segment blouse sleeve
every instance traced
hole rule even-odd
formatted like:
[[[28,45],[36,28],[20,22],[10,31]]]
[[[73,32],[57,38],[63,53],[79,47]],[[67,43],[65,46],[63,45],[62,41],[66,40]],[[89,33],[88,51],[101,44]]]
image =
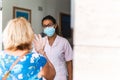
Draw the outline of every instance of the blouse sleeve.
[[[47,62],[46,58],[43,56],[39,55],[39,57],[37,61],[37,66],[41,66],[40,67],[42,66],[43,67]]]
[[[64,49],[65,51],[65,60],[68,61],[72,60],[73,58],[73,51],[70,44],[66,39],[65,41]]]

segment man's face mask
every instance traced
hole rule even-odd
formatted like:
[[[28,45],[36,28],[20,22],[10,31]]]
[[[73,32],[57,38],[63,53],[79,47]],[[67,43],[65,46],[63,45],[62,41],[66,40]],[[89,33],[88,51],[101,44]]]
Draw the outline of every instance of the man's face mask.
[[[44,28],[44,33],[49,37],[53,36],[55,32],[55,30],[54,26],[51,26]]]

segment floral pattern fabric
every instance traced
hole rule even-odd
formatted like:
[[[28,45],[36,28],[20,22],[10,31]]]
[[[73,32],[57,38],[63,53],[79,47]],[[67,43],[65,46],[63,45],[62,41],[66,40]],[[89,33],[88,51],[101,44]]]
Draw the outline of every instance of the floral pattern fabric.
[[[46,58],[39,54],[35,52],[30,52],[21,59],[20,60],[13,68],[10,73],[7,79],[8,80],[42,80],[42,78],[38,79],[38,77],[37,77],[39,72],[46,63]],[[1,52],[0,53],[0,80],[2,80],[2,78],[7,71],[8,71],[10,67],[18,57],[19,56],[15,56],[9,55],[5,52],[3,51]]]

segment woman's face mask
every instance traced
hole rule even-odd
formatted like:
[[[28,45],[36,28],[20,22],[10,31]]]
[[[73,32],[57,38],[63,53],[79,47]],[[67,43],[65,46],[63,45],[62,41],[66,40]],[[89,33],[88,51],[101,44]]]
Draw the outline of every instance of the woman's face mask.
[[[55,30],[54,26],[52,26],[44,28],[44,33],[48,36],[50,37],[54,35],[55,31]]]

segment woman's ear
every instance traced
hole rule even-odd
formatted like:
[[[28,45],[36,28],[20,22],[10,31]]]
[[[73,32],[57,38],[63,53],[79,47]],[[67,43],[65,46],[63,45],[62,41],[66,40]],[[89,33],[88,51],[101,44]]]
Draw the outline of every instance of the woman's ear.
[[[55,27],[55,30],[58,26],[56,23],[54,27]]]

